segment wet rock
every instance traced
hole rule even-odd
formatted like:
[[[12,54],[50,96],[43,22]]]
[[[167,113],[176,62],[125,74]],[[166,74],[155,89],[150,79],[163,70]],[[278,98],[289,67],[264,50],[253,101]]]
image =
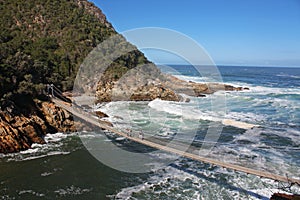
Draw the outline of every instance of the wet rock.
[[[197,97],[206,97],[206,95],[202,94],[198,94]]]
[[[80,127],[80,124],[75,124],[72,116],[66,111],[56,106],[51,102],[46,102],[36,101],[34,105],[36,109],[31,115],[27,116],[23,115],[16,107],[11,107],[8,109],[10,112],[6,110],[0,110],[0,153],[10,153],[28,149],[34,143],[44,144],[45,142],[43,138],[46,133],[67,132],[72,132],[76,131],[76,127]]]
[[[271,196],[270,200],[300,200],[300,195],[294,195],[279,193],[275,193]]]
[[[148,85],[139,88],[135,91],[133,93],[130,98],[130,100],[135,101],[150,101],[158,98],[163,100],[172,101],[180,101],[181,97],[175,93],[175,92],[170,89],[159,86],[152,85]]]
[[[184,101],[185,102],[187,103],[191,101],[191,99],[189,98],[185,98]]]
[[[95,111],[95,114],[100,118],[104,118],[108,117],[108,115],[100,111]]]
[[[160,76],[146,79],[138,79],[134,76],[129,77],[122,82],[118,82],[114,81],[107,83],[100,82],[98,85],[96,95],[98,100],[97,103],[103,102],[118,101],[150,101],[159,98],[163,100],[172,101],[180,101],[183,99],[180,94],[184,94],[189,96],[200,97],[204,97],[209,94],[219,91],[241,91],[245,89],[241,87],[235,87],[230,85],[217,83],[197,83],[190,81],[185,81],[173,76],[160,74]],[[136,82],[132,81],[136,78]]]

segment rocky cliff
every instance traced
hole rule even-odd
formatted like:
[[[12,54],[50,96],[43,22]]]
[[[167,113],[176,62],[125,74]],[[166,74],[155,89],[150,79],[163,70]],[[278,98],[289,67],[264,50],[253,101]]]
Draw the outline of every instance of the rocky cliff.
[[[31,107],[32,111],[26,114],[19,109],[13,102],[0,112],[0,152],[5,153],[15,152],[26,149],[30,148],[31,144],[36,143],[45,143],[43,138],[46,133],[67,132],[74,132],[79,125],[75,126],[72,116],[66,111],[56,106],[51,102],[48,102],[36,100],[31,103]]]
[[[72,89],[74,80],[80,65],[89,52],[101,42],[112,35],[117,34],[111,24],[107,21],[105,16],[101,10],[86,0],[54,0],[50,1],[38,0],[13,0],[9,1],[0,1],[1,8],[0,29],[0,138],[0,153],[14,152],[30,148],[32,143],[44,143],[43,137],[46,133],[65,132],[75,131],[75,127],[72,116],[67,112],[56,106],[45,97],[44,94],[46,84],[53,83],[64,91]],[[138,52],[129,53],[129,58],[121,58],[114,64],[117,66],[121,65],[117,62],[128,63],[124,68],[134,67],[135,63],[134,57],[138,54],[141,58],[143,55]]]
[[[1,8],[0,29],[0,112],[0,153],[16,152],[27,149],[34,143],[44,143],[43,137],[47,133],[76,131],[72,116],[66,111],[56,106],[45,97],[44,93],[46,84],[53,83],[63,91],[72,90],[76,75],[80,66],[88,54],[100,43],[114,35],[118,35],[101,10],[86,0],[54,0],[50,1],[38,0],[12,0],[8,1],[0,1]],[[95,93],[98,102],[105,102],[121,100],[146,101],[158,98],[173,101],[183,101],[181,93],[193,96],[203,96],[219,90],[241,90],[232,86],[217,84],[202,84],[182,81],[174,77],[165,75],[152,63],[148,61],[138,49],[132,48],[133,50],[122,55],[112,62],[101,77],[92,69],[91,73],[96,77],[87,77],[91,84],[82,84],[91,88],[96,88]],[[96,115],[106,116],[97,112]],[[105,54],[111,54],[107,50]],[[101,59],[99,63],[105,62]]]

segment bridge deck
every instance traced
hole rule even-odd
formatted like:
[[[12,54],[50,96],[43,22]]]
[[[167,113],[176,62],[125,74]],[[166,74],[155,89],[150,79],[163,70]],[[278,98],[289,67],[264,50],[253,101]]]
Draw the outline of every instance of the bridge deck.
[[[82,110],[75,109],[62,101],[52,97],[52,101],[58,106],[68,111],[74,115],[87,122],[91,124],[96,126],[114,133],[120,136],[127,138],[132,141],[151,147],[157,149],[177,154],[181,156],[189,158],[194,160],[203,162],[230,169],[249,174],[252,174],[261,177],[268,178],[273,180],[291,183],[295,183],[300,185],[300,179],[290,178],[283,176],[263,171],[253,169],[233,164],[227,163],[213,159],[194,154],[189,152],[183,151],[164,145],[159,144],[154,142],[136,137],[131,137],[124,133],[116,129],[105,124],[100,123],[98,120],[92,117],[86,112]]]

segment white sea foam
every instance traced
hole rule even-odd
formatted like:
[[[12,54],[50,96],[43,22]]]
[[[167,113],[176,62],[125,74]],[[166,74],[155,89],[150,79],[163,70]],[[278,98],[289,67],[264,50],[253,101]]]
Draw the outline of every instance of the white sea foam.
[[[281,77],[285,77],[289,78],[300,79],[300,76],[288,74],[279,74],[275,76]]]
[[[45,137],[46,144],[35,144],[37,143],[32,144],[31,148],[27,150],[22,151],[18,153],[13,153],[4,155],[1,155],[1,158],[5,158],[7,162],[14,161],[18,161],[33,160],[42,158],[50,156],[62,155],[66,155],[70,153],[71,151],[75,151],[76,149],[67,150],[67,149],[62,148],[64,144],[64,139],[77,135],[79,133],[65,134],[61,133],[57,133],[55,134],[47,134]]]
[[[70,186],[65,188],[63,188],[59,189],[55,191],[54,191],[57,195],[62,196],[72,196],[81,195],[85,193],[90,193],[88,192],[92,191],[92,188],[83,188],[77,187],[73,185]]]
[[[281,88],[271,87],[257,86],[254,86],[250,87],[250,92],[258,94],[266,95],[269,94],[300,94],[300,89],[298,88]]]
[[[119,137],[114,140],[118,141],[122,141],[126,139],[125,137]]]
[[[290,138],[297,145],[299,145],[299,137],[298,124],[296,121],[284,122],[276,115],[264,114],[264,112],[252,112],[251,110],[241,109],[241,111],[228,111],[226,118],[238,121],[244,121],[248,123],[259,124],[263,126],[262,128],[247,129],[243,134],[235,135],[232,145],[221,145],[214,149],[212,153],[218,158],[222,157],[225,161],[229,161],[234,163],[261,169],[269,170],[279,174],[299,174],[299,168],[290,163],[285,154],[289,148],[285,149],[281,151],[280,147],[273,147],[260,140],[264,139],[262,135],[271,133],[278,136]],[[181,198],[198,198],[202,197],[219,198],[215,195],[224,195],[224,188],[213,183],[207,183],[207,180],[200,178],[196,176],[191,178],[200,188],[200,196],[197,188],[189,187],[190,189],[185,188],[188,181],[177,177],[173,177],[172,171],[176,174],[180,174],[184,177],[188,176],[184,171],[168,167],[164,170],[157,172],[146,181],[148,182],[129,188],[125,188],[115,196],[121,199],[131,198],[136,193],[142,193],[145,198],[150,197],[158,197],[161,193],[176,198],[173,193],[176,189],[181,191]],[[243,86],[250,87],[250,91],[238,92],[233,92],[228,94],[228,101],[236,99],[237,103],[242,99],[245,107],[256,106],[263,109],[285,109],[288,113],[292,109],[299,109],[299,102],[284,98],[281,98],[280,94],[287,95],[293,94],[300,95],[300,90],[296,88],[275,88],[240,84]],[[183,104],[179,103],[157,100],[152,101],[147,105],[155,112],[178,116],[183,119],[192,121],[205,120],[220,122],[222,120],[217,113],[210,112],[208,109],[191,105],[190,103],[195,103],[193,97],[191,102]],[[269,191],[274,189],[274,182],[270,183],[267,179],[260,180],[258,177],[239,174],[233,172],[229,173],[223,172],[229,176],[228,180],[234,180],[233,184],[238,187],[240,185],[250,193],[254,193],[263,197],[269,198],[271,194]],[[227,188],[225,194],[231,199],[244,199],[245,195]],[[188,169],[198,173],[199,167],[193,162],[184,162],[183,166]],[[208,170],[204,170],[199,173],[205,177],[217,177],[218,173]],[[286,125],[295,126],[295,128],[283,128],[279,130],[269,129],[270,124],[276,126],[285,127]],[[206,187],[219,192],[219,194],[202,194],[208,191],[202,191]],[[115,114],[122,111],[122,109],[126,109],[123,105],[119,104],[117,109],[110,108]],[[257,199],[247,193],[246,198],[253,199]],[[138,114],[133,111],[128,111],[133,115]],[[191,197],[184,192],[193,193]],[[138,123],[142,124],[146,122],[141,120]],[[166,128],[162,134],[170,130]],[[221,95],[217,93],[211,96]],[[144,118],[139,116],[139,120]],[[240,144],[235,146],[234,144]]]
[[[32,149],[25,150],[20,152],[20,154],[32,154],[38,152],[40,149],[41,148],[44,146],[39,144],[34,144],[30,147],[32,147]]]
[[[289,108],[294,109],[298,108],[299,110],[300,106],[300,102],[296,101],[292,101],[288,99],[269,99],[270,102],[272,102],[272,104],[274,107],[281,108]]]
[[[166,195],[168,199],[174,199],[178,198],[185,199],[251,199],[269,199],[274,192],[285,192],[279,189],[276,190],[274,186],[276,185],[274,181],[267,179],[262,179],[258,177],[241,173],[237,173],[231,170],[227,170],[222,168],[215,168],[211,166],[210,167],[206,166],[202,163],[182,159],[177,161],[172,165],[157,171],[153,174],[144,182],[132,187],[124,188],[115,195],[110,197],[117,199],[134,199],[141,194],[142,194],[144,198],[160,198]],[[300,189],[293,188],[295,192]]]
[[[184,117],[185,119],[198,120],[203,119],[201,120],[217,121],[221,121],[221,119],[216,118],[216,117],[204,115],[206,114],[199,111],[201,110],[193,109],[191,109],[184,107],[186,105],[181,105],[180,103],[176,103],[167,101],[164,101],[159,99],[155,99],[148,104],[149,107],[158,111],[165,112],[176,115]]]
[[[213,82],[213,79],[209,78],[209,77],[193,76],[180,75],[176,75],[174,76],[182,80],[188,81],[192,81],[198,83],[202,83]]]
[[[235,87],[248,87],[250,90],[239,91],[239,93],[244,92],[248,93],[250,92],[258,94],[283,94],[300,94],[300,89],[298,88],[281,88],[271,87],[259,86],[242,82],[216,82],[213,80],[207,77],[201,77],[180,75],[176,75],[176,77],[183,80],[196,82],[199,83],[206,83],[213,82],[217,83],[224,84],[224,83],[229,84]],[[297,76],[290,75],[290,77],[296,78],[300,78]]]
[[[173,181],[174,179],[178,183],[183,182],[188,179],[195,179],[194,176],[184,172],[171,167],[167,167],[166,169],[162,170],[161,170],[154,175],[150,177],[147,181],[139,185],[122,189],[119,193],[115,195],[116,200],[117,199],[129,199],[134,193],[145,192],[146,192],[146,195],[150,197],[152,195],[154,199],[156,195],[158,198],[161,193],[166,193],[165,189],[166,190],[172,191],[171,190],[177,187],[175,181]],[[171,196],[172,195],[179,195],[176,193],[170,194],[170,198]],[[155,188],[160,188],[159,190],[155,191],[154,187]],[[166,172],[168,173],[163,173]]]
[[[251,87],[252,85],[240,82],[224,82],[222,79],[216,80],[209,77],[194,76],[178,75],[173,75],[176,77],[182,80],[195,82],[196,83],[205,83],[203,84],[211,83],[228,84],[229,84],[235,87]],[[246,89],[245,91],[247,91]]]
[[[37,197],[44,197],[45,195],[45,194],[33,191],[34,190],[22,190],[21,192],[20,190],[18,194],[21,196],[25,194],[31,194]]]
[[[279,174],[299,174],[299,167],[291,165],[285,154],[289,149],[279,149],[283,147],[270,146],[266,138],[268,134],[275,136],[290,138],[296,146],[299,145],[299,138],[300,134],[297,119],[297,112],[300,107],[297,95],[300,95],[300,88],[285,88],[260,86],[238,82],[231,82],[230,84],[236,86],[249,87],[250,90],[226,93],[228,105],[228,112],[225,117],[230,120],[241,121],[249,123],[262,125],[261,128],[248,129],[243,133],[235,135],[231,145],[222,144],[214,148],[212,153],[218,158],[238,164],[242,164],[256,168],[269,170]],[[167,198],[176,198],[175,193],[180,193],[182,199],[219,198],[222,196],[226,199],[267,199],[276,191],[284,192],[273,187],[276,183],[267,179],[261,179],[258,177],[221,169],[213,170],[206,170],[199,166],[199,163],[184,159],[174,164],[185,167],[180,169],[174,168],[170,166],[163,170],[159,170],[152,175],[146,182],[133,187],[123,189],[115,196],[121,199],[133,199],[134,194],[141,193],[145,198],[150,197],[159,197],[159,195],[167,195]],[[192,106],[191,103],[195,103],[194,98],[191,98],[191,102],[183,104],[158,100],[151,101],[148,105],[154,112],[165,113],[178,116],[184,120],[189,120],[194,121],[204,120],[220,122],[224,119],[217,113],[209,110],[209,98],[200,99],[200,106]],[[227,180],[234,186],[247,191],[241,192],[226,188],[224,193],[224,184],[219,186],[215,182],[211,183],[203,177],[216,178],[221,174],[225,174]],[[205,77],[194,77],[179,75],[175,75],[179,78],[184,80],[204,83],[213,81]],[[187,172],[183,169],[187,169],[198,174],[202,176],[194,176]],[[217,96],[224,95],[224,92],[218,92],[209,96]],[[281,117],[287,116],[295,120],[282,120]],[[188,184],[190,179],[198,188]],[[280,126],[280,129],[268,128]],[[190,196],[184,192],[191,193],[195,193]],[[124,108],[120,104],[118,108]],[[285,128],[291,126],[296,128]],[[165,129],[165,134],[169,129]],[[279,116],[280,113],[285,116]],[[246,109],[250,107],[254,109]]]
[[[241,112],[231,112],[229,111],[225,117],[219,117],[223,115],[209,110],[210,106],[209,99],[206,99],[192,98],[191,103],[199,102],[199,106],[191,107],[189,103],[178,103],[163,101],[157,99],[149,103],[148,106],[158,112],[165,112],[165,113],[179,116],[187,120],[204,120],[218,122],[223,122],[224,120],[234,120],[239,122],[252,124],[255,125],[264,125],[268,120],[270,123],[270,117],[276,117],[273,115],[265,115],[261,113]],[[280,88],[274,88],[258,86],[250,87],[250,91],[245,91],[244,93],[238,92],[234,92],[227,94],[229,103],[228,108],[239,106],[235,103],[230,104],[235,97],[237,100],[244,99],[244,106],[248,107],[251,106],[257,106],[258,109],[263,106],[268,106],[270,105],[277,109],[300,109],[300,103],[296,101],[291,101],[287,99],[282,99],[266,97],[264,96],[268,94],[275,94],[279,93],[286,94],[300,94],[300,89],[290,88],[292,89]],[[161,114],[155,118],[154,116],[146,116],[138,110],[129,110],[127,106],[133,102],[111,102],[100,108],[100,110],[109,114],[110,116],[109,120],[114,123],[116,123],[119,128],[129,128],[130,124],[137,124],[142,125],[155,122],[164,121],[167,117]],[[295,123],[297,119],[293,116],[289,116],[296,119],[290,123]],[[257,95],[266,98],[256,98]],[[135,119],[140,119],[137,121],[133,120]],[[292,115],[292,114],[287,113],[285,114]],[[279,121],[275,119],[272,121]],[[214,95],[217,96],[218,92]]]
[[[226,114],[226,118],[231,119],[238,120],[236,121],[243,120],[250,123],[258,124],[262,124],[266,121],[268,116],[267,115],[251,113],[252,112],[230,112]]]
[[[196,108],[190,108],[184,107],[187,105],[181,105],[180,103],[176,103],[167,101],[159,100],[161,99],[157,99],[152,101],[147,105],[150,107],[158,111],[161,111],[176,115],[181,116],[186,119],[195,120],[203,120],[223,123],[225,125],[229,125],[234,126],[238,128],[242,128],[247,129],[257,126],[257,124],[253,124],[241,121],[236,121],[239,120],[244,120],[244,118],[240,117],[236,120],[237,117],[229,119],[227,118],[233,115],[232,114],[232,113],[223,117],[225,118],[220,118],[220,114],[218,113],[214,113],[210,111],[201,111],[200,109]]]
[[[49,176],[53,174],[52,172],[45,172],[40,175],[43,177]]]
[[[249,129],[243,134],[241,134],[235,137],[234,141],[240,141],[245,140],[249,141],[253,143],[258,143],[260,139],[259,140],[259,135],[262,133],[258,130],[260,129]]]
[[[63,133],[56,133],[54,134],[47,134],[44,138],[47,143],[52,142],[57,142],[61,141],[61,140],[66,138],[67,136],[68,138],[68,135]]]

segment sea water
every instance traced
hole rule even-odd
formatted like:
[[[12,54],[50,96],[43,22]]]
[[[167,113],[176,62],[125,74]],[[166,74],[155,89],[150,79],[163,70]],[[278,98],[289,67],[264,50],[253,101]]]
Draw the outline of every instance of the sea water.
[[[217,141],[210,141],[214,144],[209,156],[213,158],[259,170],[264,170],[287,177],[300,178],[300,68],[241,67],[219,66],[219,70],[222,76],[223,82],[236,86],[248,87],[249,90],[242,91],[218,92],[203,98],[189,97],[190,102],[170,102],[157,99],[150,102],[111,102],[96,108],[109,114],[114,126],[121,130],[131,129],[134,133],[142,130],[146,137],[154,136],[163,139],[175,138],[183,142],[190,142],[194,147],[199,148],[205,143],[205,136],[212,122],[223,128]],[[184,158],[177,159],[163,168],[158,168],[148,173],[134,174],[118,171],[103,164],[90,155],[81,141],[82,138],[116,143],[120,146],[126,145],[130,149],[130,142],[118,137],[111,137],[109,133],[98,133],[81,132],[66,135],[61,133],[46,136],[47,145],[40,145],[34,144],[32,149],[19,153],[4,155],[0,155],[0,199],[268,199],[275,192],[283,192],[300,193],[299,187],[262,178],[237,172]],[[202,77],[194,67],[180,65],[162,69],[165,73],[170,73],[184,80],[196,82],[209,82],[209,77]],[[250,130],[222,124],[223,119],[231,120],[258,125]],[[226,103],[220,106],[212,104],[213,100],[225,96]],[[153,156],[169,158],[175,156],[168,153],[152,152]],[[139,145],[134,147],[142,151],[146,147]],[[194,134],[193,141],[188,141],[190,134]]]

